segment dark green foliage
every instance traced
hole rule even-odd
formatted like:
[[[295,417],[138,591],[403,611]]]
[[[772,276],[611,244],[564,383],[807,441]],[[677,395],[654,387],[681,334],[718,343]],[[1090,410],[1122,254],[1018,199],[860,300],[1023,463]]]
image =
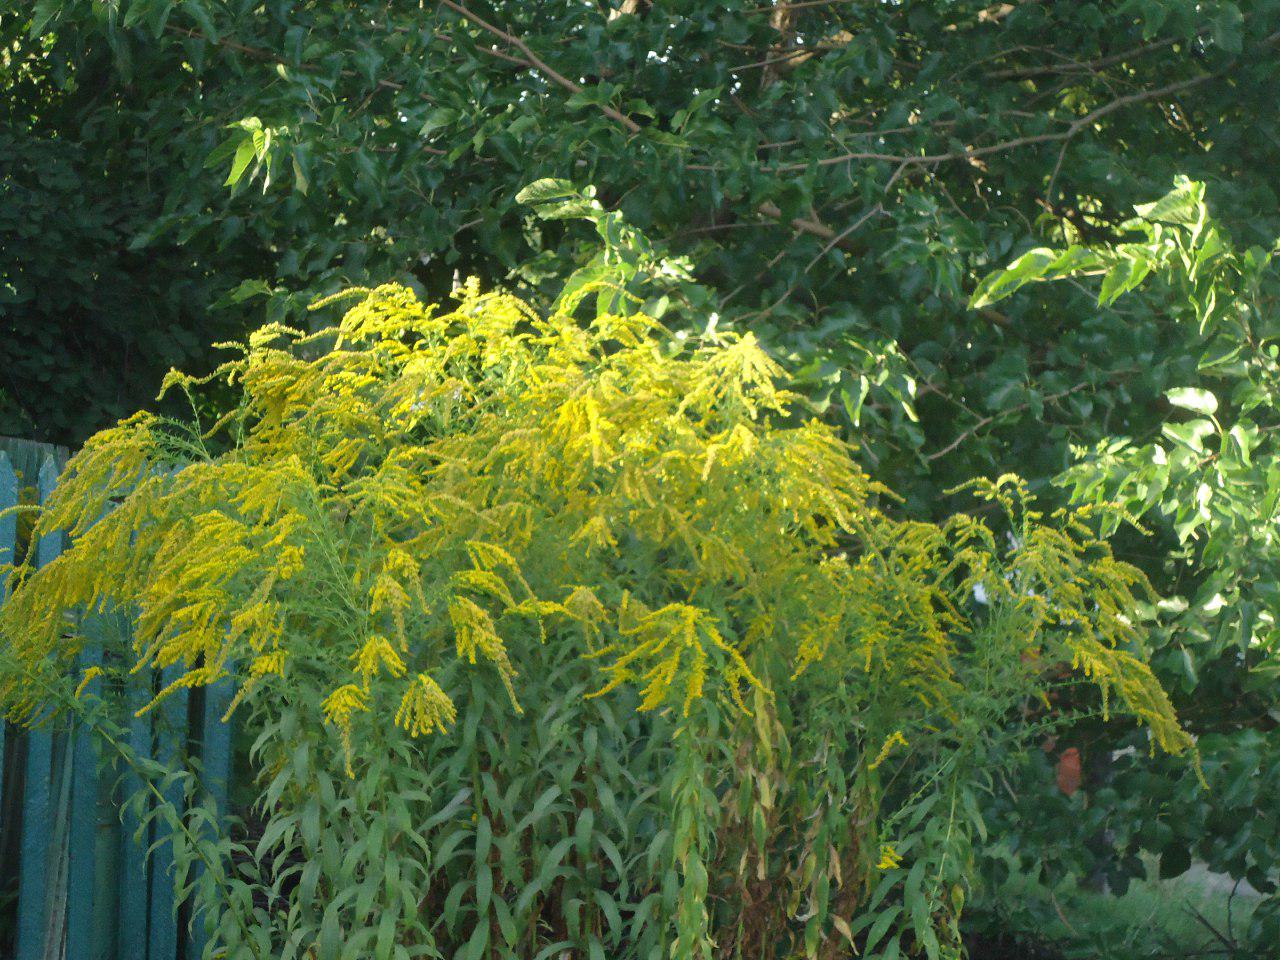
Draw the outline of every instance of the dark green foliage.
[[[877,456],[923,481],[919,497],[933,499],[938,466],[950,481],[1008,460],[1049,473],[1065,464],[1065,441],[1106,422],[1120,430],[1133,406],[1160,395],[1162,372],[1142,357],[1160,339],[1142,325],[1064,324],[1057,306],[1079,307],[1066,291],[1052,308],[1018,306],[1007,315],[967,313],[962,304],[974,270],[1004,259],[1046,210],[1094,237],[1112,236],[1131,203],[1159,193],[1178,171],[1229,182],[1233,221],[1273,209],[1270,139],[1258,135],[1279,102],[1270,65],[1274,3],[1214,3],[1208,15],[1190,0],[1143,4],[1020,4],[1009,10],[975,2],[807,5],[776,16],[765,6],[619,4],[618,11],[567,4],[485,4],[468,11],[521,42],[580,92],[518,62],[529,54],[445,4],[392,10],[380,5],[80,3],[41,3],[37,21],[70,83],[63,137],[86,144],[137,145],[119,169],[155,201],[120,205],[139,219],[128,235],[141,252],[174,245],[222,276],[225,290],[267,294],[282,312],[348,282],[415,279],[438,297],[459,270],[493,277],[536,254],[561,263],[584,241],[581,228],[529,224],[514,195],[541,175],[598,184],[606,206],[620,205],[630,221],[695,261],[725,314],[812,358],[816,391],[858,409]],[[919,461],[971,429],[973,439],[926,469]],[[909,376],[919,397],[919,425],[903,414],[894,393],[910,396]],[[873,158],[947,156],[929,164]],[[867,367],[869,402],[858,402]],[[165,303],[139,288],[136,300]]]
[[[99,169],[99,153],[60,139],[19,139],[0,129],[0,227],[4,249],[0,275],[0,322],[5,348],[0,371],[0,433],[74,444],[93,428],[153,399],[158,378],[173,364],[199,362],[204,331],[233,330],[240,317],[208,312],[196,305],[227,281],[191,263],[182,249],[169,243],[144,252],[127,249],[153,202],[141,185]]]
[[[180,234],[149,243],[143,234],[169,201],[163,185],[173,183],[174,168],[164,165],[165,130],[153,110],[121,111],[115,99],[122,94],[111,49],[69,27],[54,37],[27,38],[28,21],[11,11],[0,14],[0,180],[0,335],[4,346],[0,372],[0,433],[75,444],[92,430],[152,400],[162,374],[173,364],[198,364],[207,354],[207,342],[238,331],[246,319],[242,310],[209,311],[207,305],[235,283],[254,258],[224,242],[204,250]]]

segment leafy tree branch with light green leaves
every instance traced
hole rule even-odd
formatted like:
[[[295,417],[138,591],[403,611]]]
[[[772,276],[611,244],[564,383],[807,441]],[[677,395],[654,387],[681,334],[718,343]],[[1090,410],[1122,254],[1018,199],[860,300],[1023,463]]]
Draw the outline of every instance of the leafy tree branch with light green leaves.
[[[1001,300],[1029,283],[1100,277],[1097,304],[1107,307],[1146,282],[1178,323],[1193,325],[1200,335],[1194,360],[1195,384],[1168,388],[1169,416],[1153,436],[1111,438],[1088,450],[1062,478],[1079,502],[1118,499],[1137,516],[1153,515],[1168,521],[1186,557],[1210,572],[1186,601],[1184,628],[1213,637],[1208,655],[1238,644],[1259,684],[1280,678],[1280,638],[1275,615],[1280,609],[1280,539],[1275,535],[1280,488],[1280,362],[1280,323],[1273,310],[1280,286],[1273,259],[1275,249],[1238,249],[1209,215],[1204,185],[1183,179],[1163,199],[1135,207],[1137,216],[1122,226],[1141,238],[1109,246],[1032,250],[983,280],[971,299],[975,308]]]
[[[1275,262],[1276,245],[1240,247],[1210,212],[1204,184],[1181,178],[1171,192],[1155,202],[1137,205],[1121,243],[1033,249],[981,281],[972,297],[975,307],[1034,292],[1028,285],[1050,282],[1088,288],[1100,309],[1116,309],[1133,299],[1180,331],[1187,354],[1169,360],[1163,412],[1141,434],[1113,436],[1076,448],[1077,461],[1056,478],[1076,503],[1118,502],[1152,529],[1151,546],[1170,592],[1155,608],[1155,661],[1176,690],[1199,740],[1211,789],[1206,793],[1174,771],[1156,777],[1121,758],[1109,773],[1112,814],[1092,817],[1097,831],[1110,830],[1119,855],[1159,854],[1161,876],[1178,877],[1195,859],[1247,881],[1264,895],[1238,945],[1271,943],[1280,924],[1280,903],[1275,894],[1280,858],[1280,830],[1264,812],[1280,781],[1277,732],[1280,715],[1280,549],[1277,539],[1280,499],[1280,317],[1276,310],[1280,281]]]

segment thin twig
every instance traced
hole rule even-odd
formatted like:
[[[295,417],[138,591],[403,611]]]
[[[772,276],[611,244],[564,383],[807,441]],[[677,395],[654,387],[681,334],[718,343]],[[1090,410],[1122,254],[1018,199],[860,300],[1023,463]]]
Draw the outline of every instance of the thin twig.
[[[986,74],[987,79],[1020,79],[1066,73],[1091,73],[1119,63],[1157,51],[1176,44],[1181,38],[1172,37],[1138,45],[1115,54],[1083,62],[1070,61],[1060,65],[1047,65],[999,70]],[[1206,27],[1199,32],[1205,32],[1210,28]]]
[[[1219,74],[1203,74],[1196,77],[1118,98],[1076,119],[1063,131],[1018,137],[982,147],[964,149],[935,154],[907,155],[876,152],[849,152],[804,163],[781,164],[766,170],[775,173],[800,172],[815,166],[821,167],[832,166],[855,160],[880,161],[925,166],[954,160],[970,160],[1040,143],[1057,142],[1069,139],[1094,122],[1129,105],[1154,99],[1193,87],[1215,78]]]
[[[1184,909],[1216,939],[1219,941],[1228,952],[1234,952],[1236,949],[1236,945],[1225,937],[1199,910],[1189,903],[1184,903]]]
[[[836,237],[836,232],[830,227],[815,218],[794,217],[790,222],[791,226],[798,231],[830,240]],[[769,218],[780,222],[784,221],[784,215],[778,206],[771,201],[766,201],[758,206],[759,212]]]
[[[858,0],[799,0],[799,2],[789,2],[785,4],[788,10],[795,10],[827,6],[833,6],[860,1]],[[773,5],[762,5],[754,7],[747,8],[741,12],[746,14],[777,11],[777,7]]]
[[[828,253],[835,247],[840,244],[852,233],[864,224],[873,216],[885,213],[882,204],[877,203],[838,235],[832,238],[816,256],[806,266],[804,271],[805,275]]]
[[[584,88],[558,72],[543,60],[519,37],[488,22],[455,0],[440,0],[441,4],[520,51],[528,61],[530,65],[543,73],[553,82],[574,94],[582,93]],[[634,120],[607,104],[597,104],[598,109],[606,116],[621,124],[632,134],[639,134],[642,128]]]
[[[800,47],[779,55],[750,63],[730,67],[729,72],[734,73],[784,63],[821,52],[821,48],[811,49]]]
[[[925,456],[925,460],[931,462],[951,452],[983,428],[1005,416],[1019,412],[1030,407],[1034,401],[1027,401],[984,417],[957,436],[943,448]],[[1064,391],[1041,398],[1042,403],[1054,402],[1093,385],[1085,381]]]

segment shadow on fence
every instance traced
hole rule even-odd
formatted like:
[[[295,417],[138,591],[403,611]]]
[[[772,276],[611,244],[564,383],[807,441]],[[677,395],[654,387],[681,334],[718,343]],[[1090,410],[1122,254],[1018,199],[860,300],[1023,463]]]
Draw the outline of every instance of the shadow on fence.
[[[27,729],[4,724],[0,747],[0,955],[18,960],[198,960],[205,950],[203,923],[187,924],[188,911],[176,909],[172,849],[165,820],[150,815],[155,803],[125,803],[126,798],[141,795],[145,786],[136,770],[102,751],[102,743],[79,722],[65,720]],[[218,812],[226,812],[231,762],[231,728],[220,720],[232,693],[226,684],[190,693],[183,689],[140,717],[134,715],[179,669],[132,673],[122,688],[105,699],[134,756],[171,768],[193,757],[204,771],[203,784]],[[0,438],[0,565],[20,561],[30,549],[38,567],[51,562],[66,548],[65,538],[56,533],[30,545],[23,535],[30,526],[21,513],[3,513],[18,504],[43,503],[67,460],[66,450],[48,445]],[[125,655],[129,633],[128,619],[118,614],[92,612],[84,614],[80,628],[89,639],[79,657],[76,673]],[[161,781],[166,801],[182,810],[184,792],[180,783]],[[97,678],[87,687],[90,695],[103,693]],[[0,600],[8,587],[0,578]]]

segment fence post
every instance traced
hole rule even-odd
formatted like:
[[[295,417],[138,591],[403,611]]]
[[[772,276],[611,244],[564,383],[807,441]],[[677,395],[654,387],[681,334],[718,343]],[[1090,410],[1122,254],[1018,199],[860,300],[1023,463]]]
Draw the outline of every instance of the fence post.
[[[223,722],[222,718],[230,706],[235,691],[231,677],[224,677],[205,688],[201,726],[201,763],[207,796],[216,816],[225,815],[229,810],[228,796],[232,762],[230,721]],[[211,932],[218,920],[217,915],[197,914],[194,899],[187,953],[188,960],[201,960]],[[204,871],[203,864],[196,864],[192,878],[198,879]]]
[[[30,727],[28,733],[23,808],[16,952],[17,960],[39,960],[44,954],[44,938],[48,900],[48,872],[50,848],[52,757],[52,732],[46,727]],[[63,540],[61,532],[55,531],[43,536],[36,545],[36,567],[44,567],[61,553]],[[51,456],[46,456],[38,475],[38,495],[41,505],[45,502],[56,483],[58,471]]]
[[[150,907],[150,943],[149,960],[177,960],[178,940],[178,924],[175,910],[174,867],[174,847],[171,839],[165,844],[158,835],[153,838],[152,876]],[[157,708],[157,760],[168,769],[176,765],[186,741],[188,692],[184,687],[170,693]],[[181,783],[170,783],[163,791],[165,802],[177,809],[182,817],[183,807],[183,788]],[[183,674],[182,664],[174,664],[161,671],[161,689],[165,688]],[[156,820],[157,830],[163,828],[165,821]]]
[[[72,729],[72,765],[71,822],[69,834],[70,850],[68,885],[67,958],[94,960],[103,952],[95,928],[97,885],[97,841],[99,802],[97,763],[90,727],[78,721]],[[84,646],[78,658],[78,666],[83,670],[102,667],[103,655],[98,611],[85,616],[82,628]],[[86,687],[87,696],[95,699],[100,693],[101,681],[95,678]]]
[[[144,793],[142,776],[130,768],[122,777],[122,842],[119,899],[118,960],[147,960],[148,928],[149,833],[147,815],[151,805],[151,797]],[[152,758],[152,743],[151,714],[136,715],[153,697],[150,669],[144,669],[127,677],[126,702],[130,714],[128,740],[129,748],[140,761]],[[141,805],[140,811],[131,804],[135,797]]]

